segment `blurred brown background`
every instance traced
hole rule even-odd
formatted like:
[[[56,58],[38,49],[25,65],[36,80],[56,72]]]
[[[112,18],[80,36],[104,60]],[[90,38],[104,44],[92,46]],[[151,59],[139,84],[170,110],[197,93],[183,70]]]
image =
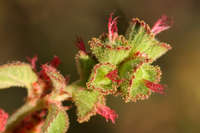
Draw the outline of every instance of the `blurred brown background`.
[[[108,123],[100,116],[93,117],[88,123],[78,124],[75,120],[75,108],[70,112],[71,126],[68,133],[79,133],[83,132],[92,133],[180,133],[200,133],[200,127],[200,59],[200,0],[0,0],[0,65],[15,60],[20,60],[25,61],[25,57],[37,54],[40,60],[39,63],[43,63],[50,60],[55,55],[59,56],[62,61],[60,68],[63,74],[71,74],[71,81],[78,78],[75,66],[74,57],[77,51],[74,44],[76,35],[81,35],[86,42],[92,37],[97,36],[107,30],[107,20],[110,13],[114,11],[116,16],[120,16],[118,25],[120,33],[124,33],[129,21],[133,17],[138,17],[144,20],[152,26],[155,21],[163,14],[173,17],[174,21],[174,26],[169,30],[158,35],[159,40],[165,41],[171,44],[173,49],[153,64],[159,64],[163,72],[162,83],[168,85],[168,89],[166,97],[155,93],[149,100],[133,103],[124,104],[119,97],[109,97],[108,105],[119,113],[119,117],[115,125]],[[26,93],[25,89],[17,88],[11,88],[0,92],[0,107],[11,113],[23,103]]]

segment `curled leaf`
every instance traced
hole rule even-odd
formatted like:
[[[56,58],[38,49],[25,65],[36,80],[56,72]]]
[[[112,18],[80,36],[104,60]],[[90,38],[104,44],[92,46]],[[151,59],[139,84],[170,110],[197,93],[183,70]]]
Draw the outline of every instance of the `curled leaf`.
[[[24,63],[18,62],[13,63],[7,64],[0,66],[0,89],[12,87],[14,86],[19,87],[24,87],[28,88],[28,90],[32,89],[32,84],[38,80],[37,74],[34,72],[31,66],[31,65]]]

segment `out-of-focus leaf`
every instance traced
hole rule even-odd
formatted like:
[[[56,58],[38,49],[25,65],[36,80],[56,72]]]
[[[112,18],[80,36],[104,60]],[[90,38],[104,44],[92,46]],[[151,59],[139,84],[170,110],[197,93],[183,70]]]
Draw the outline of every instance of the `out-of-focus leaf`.
[[[38,80],[38,78],[36,74],[32,69],[32,68],[29,64],[18,62],[13,63],[7,64],[0,66],[0,89],[7,88],[14,86],[19,87],[25,87],[29,89],[33,88],[32,87],[32,84]]]
[[[42,66],[43,69],[45,73],[50,79],[53,85],[54,89],[59,90],[64,89],[66,87],[66,83],[65,78],[56,70],[57,69],[53,67],[53,66],[45,64],[45,65]]]

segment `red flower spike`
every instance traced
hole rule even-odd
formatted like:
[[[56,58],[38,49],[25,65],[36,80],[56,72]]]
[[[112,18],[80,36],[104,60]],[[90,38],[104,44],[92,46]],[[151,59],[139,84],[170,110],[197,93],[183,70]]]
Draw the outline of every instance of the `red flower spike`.
[[[40,72],[40,77],[45,80],[50,82],[50,78],[47,76],[46,71],[47,67],[46,69],[45,65],[43,65],[41,66],[42,70]]]
[[[68,84],[70,80],[70,75],[66,75],[68,76],[65,76],[65,81],[67,85],[68,85]]]
[[[114,112],[116,111],[112,110],[108,107],[102,104],[98,103],[97,106],[97,113],[102,116],[105,117],[106,121],[108,121],[110,119],[114,125],[115,122],[115,119],[119,116]]]
[[[173,23],[174,22],[165,15],[164,15],[162,16],[161,17],[161,18],[157,20],[157,21],[152,28],[151,32],[155,33],[153,34],[155,35],[159,34],[161,32],[170,28]]]
[[[0,132],[3,132],[5,130],[6,122],[7,124],[8,115],[4,110],[0,109]]]
[[[86,54],[86,50],[84,42],[82,38],[81,37],[77,37],[76,46],[79,50],[84,51]]]
[[[38,57],[36,55],[32,58],[28,57],[26,57],[28,61],[29,61],[31,65],[33,70],[36,71],[36,62],[38,61]]]
[[[118,17],[116,17],[113,19],[112,20],[113,13],[111,13],[109,18],[108,25],[108,36],[110,41],[114,41],[118,35],[117,21]]]
[[[13,133],[21,133],[34,132],[41,131],[41,127],[44,123],[44,119],[47,113],[47,109],[42,109],[44,110],[37,111],[25,117],[21,123],[19,124],[18,125],[13,131]]]
[[[145,80],[145,86],[147,87],[154,92],[162,94],[165,94],[164,90],[165,88],[161,85],[156,83],[150,82],[152,81]]]
[[[61,62],[58,56],[54,56],[53,60],[50,62],[50,65],[56,68],[58,67]]]
[[[115,70],[109,72],[106,76],[108,78],[114,82],[115,82],[119,85],[122,81],[123,80],[119,80],[118,72],[116,68]]]
[[[41,88],[41,87],[38,82],[34,82],[32,85],[33,86],[33,90],[34,94],[37,94],[35,95],[39,94],[42,89]]]
[[[47,76],[46,71],[48,68],[47,69],[45,65],[42,65],[41,67],[41,71],[39,73],[40,78],[44,79],[45,81],[50,82],[50,78]],[[50,62],[50,65],[53,67],[57,68],[58,66],[61,62],[58,56],[54,56],[53,60]]]

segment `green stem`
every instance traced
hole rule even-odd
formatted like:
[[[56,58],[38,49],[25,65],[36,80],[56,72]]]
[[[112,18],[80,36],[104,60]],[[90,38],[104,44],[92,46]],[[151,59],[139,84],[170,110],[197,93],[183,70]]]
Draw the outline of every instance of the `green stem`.
[[[78,80],[74,82],[69,85],[67,85],[64,89],[64,90],[66,93],[67,94],[60,95],[56,95],[56,97],[54,99],[57,101],[62,101],[67,100],[71,98],[72,98],[72,94],[74,89],[80,88],[82,85],[83,87],[83,85],[80,80]]]
[[[44,104],[43,100],[39,100],[35,105],[31,104],[32,103],[27,102],[13,114],[12,115],[8,120],[5,133],[9,133],[12,132],[13,128],[14,130],[18,124],[29,114],[36,111],[41,109],[44,108],[45,104]]]
[[[8,120],[6,130],[4,133],[8,133],[12,132],[21,121],[24,120],[25,117],[30,114],[41,109],[43,109],[47,107],[48,106],[44,103],[46,103],[46,99],[44,96],[44,98],[37,100],[39,101],[34,104],[29,102],[27,102],[13,114],[11,116]],[[66,88],[64,88],[65,93],[62,95],[58,95],[52,99],[54,100],[62,102],[62,101],[70,99],[72,96],[73,89],[80,88],[81,84],[80,81],[76,81],[71,84],[66,86]]]

